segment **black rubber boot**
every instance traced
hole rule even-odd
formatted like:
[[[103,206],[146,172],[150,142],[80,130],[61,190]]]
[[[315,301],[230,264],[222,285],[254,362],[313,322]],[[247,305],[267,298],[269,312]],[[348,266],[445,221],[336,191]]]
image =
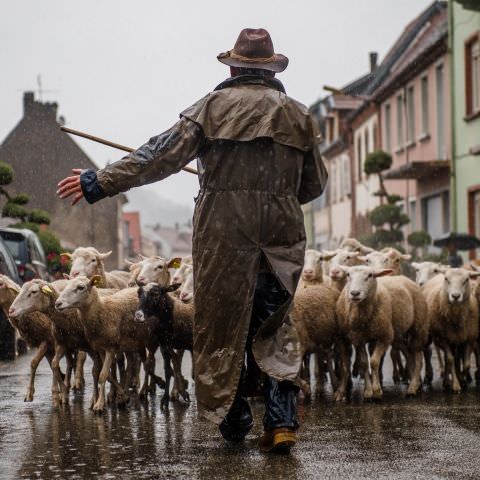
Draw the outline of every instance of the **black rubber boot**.
[[[219,426],[219,429],[224,439],[233,442],[242,442],[253,426],[253,418],[249,403],[248,402],[245,397],[237,396],[228,414]]]

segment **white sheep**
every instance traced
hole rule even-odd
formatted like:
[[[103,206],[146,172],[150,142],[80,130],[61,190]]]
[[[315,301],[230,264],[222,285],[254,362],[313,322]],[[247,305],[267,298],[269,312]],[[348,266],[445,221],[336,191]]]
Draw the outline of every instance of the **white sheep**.
[[[429,318],[431,322],[434,341],[443,351],[445,355],[444,388],[449,388],[456,393],[461,391],[460,379],[465,380],[469,370],[471,356],[478,338],[478,317],[479,307],[470,280],[480,276],[480,272],[474,272],[460,268],[448,268],[440,275],[433,278],[425,285],[424,290],[427,301]],[[459,367],[462,362],[464,367]]]
[[[361,373],[364,379],[364,399],[381,398],[383,394],[379,374],[380,363],[386,351],[394,339],[394,333],[392,317],[392,304],[391,295],[387,288],[380,283],[377,278],[392,273],[388,269],[376,271],[369,267],[357,266],[353,267],[342,267],[346,275],[347,283],[341,292],[336,305],[336,314],[341,332],[345,339],[338,342],[339,351],[341,356],[341,372],[339,384],[334,396],[337,401],[344,400],[347,394],[347,388],[350,376],[350,357],[349,344],[354,345],[359,364]],[[367,346],[370,342],[374,347],[370,357],[370,370],[369,366]]]
[[[393,275],[401,275],[401,267],[402,263],[411,259],[411,254],[403,254],[394,248],[388,247],[380,251],[372,251],[364,256],[359,257],[366,265],[376,269],[393,269]]]
[[[52,333],[50,319],[44,314],[37,312],[16,317],[9,317],[9,309],[20,291],[20,287],[12,280],[8,277],[0,274],[0,306],[12,326],[20,335],[30,348],[37,348],[37,351],[31,361],[29,382],[24,399],[25,402],[32,402],[34,397],[34,383],[37,368],[41,360],[45,357],[51,366],[54,354],[54,339]],[[52,374],[52,396],[55,403],[58,399],[58,388],[55,377]]]
[[[94,276],[101,276],[101,282],[98,287],[107,288],[116,288],[120,289],[128,287],[127,286],[130,275],[128,272],[119,271],[105,272],[104,259],[111,255],[111,251],[105,253],[101,253],[93,247],[77,247],[72,254],[66,253],[60,255],[68,257],[71,261],[70,277],[85,276],[90,279]]]
[[[194,295],[194,283],[193,266],[188,266],[184,272],[184,279],[181,288],[179,296],[180,300],[185,303],[189,303],[193,301]]]

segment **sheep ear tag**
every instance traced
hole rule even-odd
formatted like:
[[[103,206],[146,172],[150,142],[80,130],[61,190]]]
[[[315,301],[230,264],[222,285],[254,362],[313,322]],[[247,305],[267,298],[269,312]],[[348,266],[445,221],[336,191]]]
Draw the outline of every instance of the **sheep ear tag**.
[[[44,294],[48,295],[53,294],[53,290],[48,286],[46,285],[42,287],[41,290]]]
[[[171,260],[170,261],[168,264],[168,268],[171,268],[176,269],[180,268],[181,264],[181,259],[177,258],[175,258]]]
[[[102,277],[98,275],[96,275],[92,277],[91,282],[92,285],[97,287],[101,285],[102,283]]]

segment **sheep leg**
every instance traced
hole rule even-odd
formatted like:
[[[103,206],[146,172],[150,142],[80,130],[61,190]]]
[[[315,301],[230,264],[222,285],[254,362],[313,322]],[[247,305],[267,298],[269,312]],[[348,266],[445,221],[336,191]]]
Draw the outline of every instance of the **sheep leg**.
[[[440,371],[440,376],[443,377],[444,377],[445,373],[445,363],[443,358],[442,357],[442,353],[441,349],[439,345],[435,343],[435,347],[438,363]]]
[[[48,348],[47,342],[42,342],[39,346],[35,355],[31,360],[30,369],[30,375],[29,382],[26,393],[24,399],[25,402],[32,402],[34,397],[34,391],[35,393],[34,384],[36,371],[40,362],[43,358],[47,352]]]
[[[59,402],[59,396],[58,385],[55,374],[53,370],[52,361],[53,363],[53,355],[49,352],[45,354],[46,358],[52,371],[52,383],[51,387],[52,401],[54,406],[58,406]]]
[[[152,380],[154,390],[156,386],[154,382],[153,378],[151,379],[151,375],[152,369],[154,373],[155,367],[155,360],[154,355],[149,350],[146,358],[144,362],[144,370],[145,372],[144,381],[141,388],[139,392],[139,397],[144,399],[149,391],[150,393],[150,379]]]
[[[92,409],[94,413],[100,413],[104,410],[105,406],[105,384],[110,375],[110,371],[112,364],[114,360],[114,353],[111,351],[106,351],[104,356],[103,365],[100,373],[98,382],[99,384],[99,393],[98,398],[95,404]]]
[[[477,341],[474,346],[475,365],[476,365],[475,377],[476,385],[480,385],[480,358],[479,345],[478,341]]]
[[[379,372],[381,363],[384,356],[388,348],[388,345],[377,341],[372,355],[370,359],[371,375],[371,381],[372,397],[375,399],[381,399],[383,395]]]
[[[464,379],[466,384],[465,386],[471,383],[473,379],[472,378],[470,373],[471,365],[471,357],[474,350],[473,346],[469,343],[465,344],[465,349],[463,361],[463,369]]]
[[[432,350],[431,345],[428,345],[423,348],[423,354],[425,366],[425,370],[424,383],[427,385],[431,386],[433,379],[432,355]]]
[[[393,369],[393,381],[395,385],[399,384],[401,380],[400,367],[399,369],[400,359],[400,352],[397,348],[392,346],[390,353],[391,361],[392,359]]]
[[[165,389],[164,394],[161,400],[161,406],[162,410],[168,409],[170,398],[169,394],[170,392],[170,382],[173,372],[171,365],[171,351],[167,348],[162,348],[161,351],[164,362],[165,380]]]
[[[340,340],[336,347],[338,357],[339,377],[338,385],[334,395],[335,401],[342,401],[346,400],[347,392],[348,381],[350,376],[350,365],[351,357],[349,347],[344,341]]]
[[[93,392],[90,405],[90,409],[92,409],[98,399],[99,394],[99,390],[98,385],[99,377],[102,366],[102,362],[100,357],[98,353],[92,352],[90,355],[92,359],[93,363],[92,369],[93,387]]]
[[[73,370],[74,361],[73,357],[72,352],[65,352],[65,355],[67,367],[65,376],[64,381],[64,383],[69,393],[70,390],[71,384],[71,378]]]
[[[332,350],[327,351],[327,367],[330,378],[332,389],[335,391],[338,385],[338,380],[339,380],[337,376],[334,361],[334,354]]]
[[[445,352],[445,370],[444,375],[447,380],[451,375],[451,388],[454,393],[460,393],[461,389],[460,383],[457,374],[455,366],[455,357],[450,346],[451,345],[446,344],[444,348]]]
[[[355,349],[358,356],[360,374],[363,376],[364,382],[364,400],[370,400],[373,396],[372,378],[369,370],[368,359],[368,355],[365,344],[355,345]]]
[[[63,346],[56,344],[55,347],[55,353],[52,362],[52,369],[60,391],[60,403],[67,404],[68,402],[68,389],[64,382],[64,376],[63,379],[60,369],[60,361],[65,354],[65,349]]]
[[[184,350],[172,351],[172,363],[173,367],[174,381],[172,389],[171,398],[173,397],[173,393],[175,392],[177,396],[176,399],[178,400],[180,395],[186,403],[190,402],[189,392],[187,391],[188,387],[188,383],[187,379],[183,376],[182,371],[182,361],[184,353]]]
[[[85,386],[84,373],[84,366],[87,356],[86,352],[78,350],[76,355],[75,368],[75,372],[73,390],[76,392],[83,391]]]
[[[407,391],[407,396],[415,396],[418,392],[421,386],[421,373],[423,356],[422,355],[422,351],[419,349],[409,353],[411,366],[410,381]]]

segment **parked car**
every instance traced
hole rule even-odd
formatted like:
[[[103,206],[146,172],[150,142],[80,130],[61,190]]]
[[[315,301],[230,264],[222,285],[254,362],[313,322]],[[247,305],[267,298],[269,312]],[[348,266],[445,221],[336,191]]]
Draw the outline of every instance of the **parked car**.
[[[22,282],[30,281],[34,278],[49,279],[46,257],[40,242],[37,236],[33,231],[26,229],[0,228],[0,236],[8,248],[14,259],[17,267],[18,273]]]
[[[6,275],[18,284],[22,284],[22,280],[20,278],[15,260],[10,251],[4,240],[0,236],[0,273]]]

